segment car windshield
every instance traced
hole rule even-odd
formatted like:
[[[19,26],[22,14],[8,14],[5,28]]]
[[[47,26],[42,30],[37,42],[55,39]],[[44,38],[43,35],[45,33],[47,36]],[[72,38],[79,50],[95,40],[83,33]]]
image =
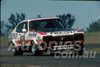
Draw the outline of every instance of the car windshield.
[[[38,30],[49,29],[60,28],[64,28],[63,24],[61,23],[60,19],[45,19],[47,20],[42,20],[30,21],[29,26],[30,26],[30,30]]]

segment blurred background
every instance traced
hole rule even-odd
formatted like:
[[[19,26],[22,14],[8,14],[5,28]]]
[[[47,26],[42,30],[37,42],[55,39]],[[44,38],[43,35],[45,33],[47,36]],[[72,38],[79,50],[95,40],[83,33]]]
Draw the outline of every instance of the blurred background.
[[[88,0],[80,1],[82,0],[73,1],[75,0],[70,1],[64,0],[2,0],[0,1],[1,5],[1,21],[0,25],[1,29],[0,28],[1,33],[0,37],[1,41],[1,49],[2,57],[4,57],[0,59],[3,59],[1,60],[3,64],[10,61],[6,59],[4,60],[3,58],[7,58],[9,57],[3,54],[3,53],[7,54],[6,50],[8,46],[9,40],[8,36],[9,36],[11,32],[18,23],[23,20],[28,19],[34,18],[47,17],[60,17],[62,22],[66,25],[67,28],[70,28],[79,29],[83,31],[85,36],[85,41],[84,43],[87,50],[88,51],[97,51],[97,54],[99,54],[99,59],[100,59],[100,1],[94,0]],[[97,65],[100,60],[98,60],[97,60],[98,58],[95,59],[96,62],[90,61],[93,63]],[[8,55],[10,56],[9,53]],[[90,60],[85,60],[88,61]],[[83,62],[82,63],[83,65]]]
[[[96,40],[95,43],[100,43],[100,39],[98,39],[100,35],[99,36],[100,32],[100,2],[98,1],[61,1],[63,0],[58,1],[42,0],[43,1],[39,0],[28,0],[30,1],[24,0],[2,0],[1,3],[1,24],[0,22],[1,27],[0,32],[1,30],[1,36],[8,36],[17,24],[21,21],[27,19],[35,18],[46,17],[60,17],[63,23],[64,24],[65,24],[67,28],[70,28],[79,29],[85,32],[86,38],[87,39],[92,36],[93,38],[88,39],[91,41],[88,41],[89,42],[93,43],[94,41],[95,40]],[[86,40],[85,43],[87,43],[87,41],[88,40]],[[96,37],[97,35],[97,39],[95,39]],[[92,40],[90,40],[90,39],[94,39]],[[92,33],[88,33],[89,32],[90,32]],[[92,34],[90,35],[88,34]]]

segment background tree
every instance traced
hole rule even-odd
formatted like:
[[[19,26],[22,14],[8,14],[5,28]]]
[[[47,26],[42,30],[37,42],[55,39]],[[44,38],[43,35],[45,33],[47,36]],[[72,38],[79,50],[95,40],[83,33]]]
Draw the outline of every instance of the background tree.
[[[0,36],[4,36],[5,35],[4,30],[4,21],[1,21],[0,26],[1,27],[0,32]]]
[[[95,21],[88,25],[90,26],[86,28],[87,30],[87,32],[96,32],[100,31],[100,19],[97,21]]]
[[[75,21],[75,17],[73,16],[69,13],[66,15],[67,14],[57,15],[57,17],[61,18],[62,23],[64,24],[66,28],[72,28],[73,25]]]
[[[18,13],[14,14],[10,14],[12,15],[8,18],[9,23],[8,21],[8,24],[6,24],[8,34],[10,32],[11,32],[20,21],[25,20],[25,14],[23,13],[20,14]]]
[[[39,15],[37,15],[37,18],[41,18],[41,16]]]

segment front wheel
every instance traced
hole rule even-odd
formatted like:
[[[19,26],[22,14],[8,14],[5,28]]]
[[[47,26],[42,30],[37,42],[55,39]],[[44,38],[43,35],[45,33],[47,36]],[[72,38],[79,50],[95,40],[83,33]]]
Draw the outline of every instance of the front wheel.
[[[80,48],[76,47],[75,48],[80,50],[76,51],[76,54],[81,55],[83,55],[84,50],[83,47],[84,49],[84,44],[82,44],[84,43],[80,44]]]
[[[32,43],[31,49],[32,55],[37,56],[41,56],[43,53],[43,51],[39,50],[38,46],[34,43],[34,41],[32,41],[31,45]]]

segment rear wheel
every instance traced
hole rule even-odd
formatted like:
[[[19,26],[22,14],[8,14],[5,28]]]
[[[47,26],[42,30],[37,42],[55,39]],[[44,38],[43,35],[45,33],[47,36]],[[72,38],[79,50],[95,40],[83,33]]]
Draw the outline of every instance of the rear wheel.
[[[14,56],[18,56],[23,55],[23,52],[19,50],[18,51],[15,47],[14,49],[13,47],[12,52]]]
[[[23,55],[23,54],[22,50],[18,48],[18,49],[14,47],[16,46],[12,43],[10,43],[11,52],[12,52],[14,56]]]

